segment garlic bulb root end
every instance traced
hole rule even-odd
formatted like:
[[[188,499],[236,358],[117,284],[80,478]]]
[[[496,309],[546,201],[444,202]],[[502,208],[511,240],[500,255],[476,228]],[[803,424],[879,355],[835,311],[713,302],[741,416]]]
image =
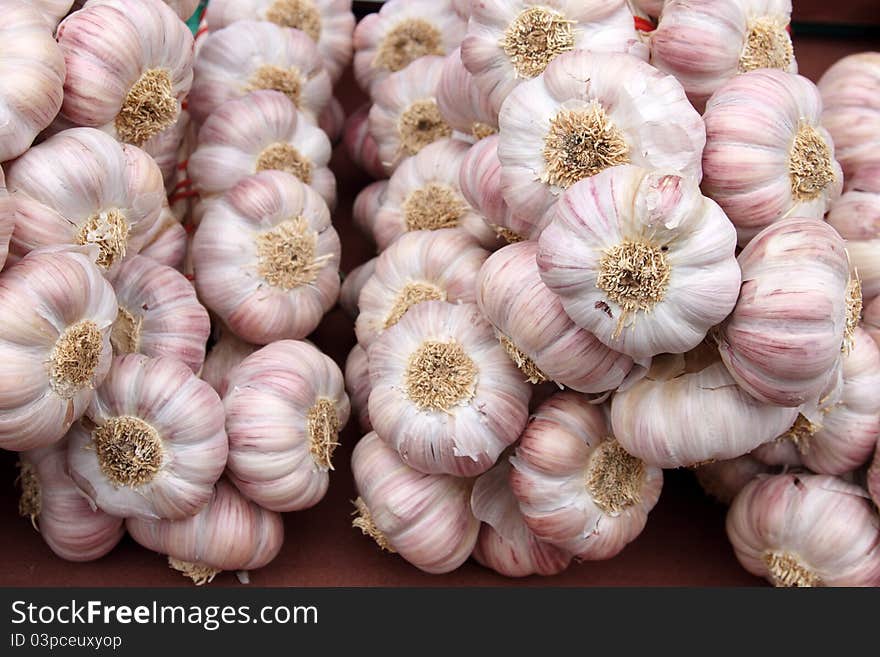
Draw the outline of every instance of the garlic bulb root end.
[[[780,587],[813,587],[821,585],[821,579],[803,564],[797,556],[787,552],[774,552],[766,552],[764,557],[770,576],[775,586]]]
[[[169,556],[168,561],[169,567],[181,573],[192,580],[198,587],[211,582],[221,570],[206,565],[179,560]]]
[[[385,535],[380,531],[373,521],[372,516],[366,504],[362,498],[358,497],[353,503],[356,508],[355,514],[359,516],[352,521],[352,527],[360,529],[363,534],[372,538],[382,550],[394,553],[396,552],[389,542]]]

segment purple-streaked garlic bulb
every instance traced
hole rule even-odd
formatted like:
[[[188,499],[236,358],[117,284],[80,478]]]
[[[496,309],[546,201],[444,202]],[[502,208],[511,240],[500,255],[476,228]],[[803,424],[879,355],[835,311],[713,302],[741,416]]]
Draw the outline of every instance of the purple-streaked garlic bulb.
[[[393,326],[384,331],[367,351],[372,389],[369,399],[370,420],[377,433],[396,450],[409,466],[426,473],[474,476],[488,470],[506,447],[516,441],[528,418],[528,405],[531,389],[498,341],[491,326],[483,319],[475,305],[425,301],[414,306]]]
[[[445,56],[459,46],[466,28],[466,21],[453,11],[450,0],[390,0],[384,3],[378,12],[369,14],[360,21],[354,32],[354,75],[360,87],[375,97],[377,86],[390,75],[406,68],[415,60],[424,56]]]
[[[246,358],[256,351],[259,347],[246,342],[240,339],[233,333],[224,327],[219,329],[219,335],[207,355],[200,376],[204,380],[217,392],[221,399],[225,396],[228,384],[228,375]]]
[[[509,245],[491,255],[480,270],[476,283],[477,302],[483,314],[494,327],[500,343],[528,381],[535,384],[551,381],[581,392],[597,393],[616,389],[633,367],[633,359],[608,348],[592,334],[576,325],[566,313],[559,297],[548,289],[541,279],[536,258],[539,245],[534,242],[523,242]]]
[[[112,289],[89,257],[82,253],[46,249],[30,254],[0,274],[0,393],[0,448],[16,451],[29,450],[47,446],[61,439],[73,423],[83,415],[108,371],[112,358],[110,339],[111,327],[117,314],[117,302]]]
[[[658,69],[674,76],[680,81],[694,105],[701,110],[709,97],[731,77],[757,69],[778,69],[797,74],[797,67],[789,29],[792,6],[792,0],[666,0],[657,27],[650,35],[651,61]]]
[[[863,319],[862,326],[874,339],[876,343],[880,346],[880,295],[872,301],[865,305],[863,313]]]
[[[647,48],[639,42],[630,11],[624,0],[491,0],[484,2],[474,2],[466,36],[462,43],[462,62],[473,75],[475,84],[486,94],[495,113],[499,112],[505,99],[522,82],[539,76],[556,57],[572,50],[587,49],[597,52],[630,53],[644,60],[648,58]]]
[[[335,145],[342,139],[346,118],[345,109],[339,100],[334,95],[318,118],[318,127],[325,132],[331,143]]]
[[[209,385],[196,377],[186,364],[170,358],[150,358],[141,354],[129,354],[114,359],[110,373],[98,389],[83,419],[73,427],[68,435],[68,462],[70,475],[84,495],[100,509],[115,516],[154,519],[178,519],[194,515],[210,501],[214,485],[225,468],[228,448],[222,401]]]
[[[188,236],[185,228],[171,210],[167,202],[163,206],[158,220],[154,224],[146,237],[145,243],[138,255],[150,258],[160,264],[180,270],[183,264],[187,248]]]
[[[497,132],[497,110],[491,106],[488,95],[475,84],[473,77],[461,61],[460,48],[446,56],[436,94],[436,101],[441,114],[446,121],[453,129],[478,141]]]
[[[265,566],[277,556],[283,544],[284,530],[281,514],[267,510],[248,500],[230,483],[221,478],[215,485],[207,505],[195,516],[178,520],[152,520],[135,517],[127,518],[126,528],[134,540],[144,547],[167,556],[169,566],[193,580],[196,585],[209,584],[221,571],[250,571]],[[246,575],[239,575],[247,582]]]
[[[359,313],[359,306],[358,304],[361,291],[366,283],[372,276],[375,270],[377,262],[377,258],[371,258],[371,259],[356,267],[344,276],[341,287],[339,303],[342,308],[352,319],[356,319]]]
[[[528,527],[538,539],[553,544],[583,560],[601,560],[613,557],[640,534],[646,523],[648,514],[659,498],[663,480],[662,471],[629,454],[613,436],[602,407],[591,403],[588,398],[573,392],[562,392],[552,396],[536,410],[511,459],[513,467],[510,482]]]
[[[224,401],[229,447],[227,469],[230,479],[246,497],[273,511],[294,511],[312,507],[323,498],[328,488],[333,453],[338,445],[339,432],[347,423],[350,411],[349,401],[344,389],[343,373],[333,361],[307,342],[284,340],[270,344],[244,359],[228,376]]]
[[[703,191],[720,205],[737,228],[739,243],[742,247],[763,228],[784,217],[795,216],[821,219],[842,190],[843,174],[834,156],[834,145],[829,134],[820,123],[822,100],[814,84],[806,78],[775,69],[763,69],[735,76],[718,89],[708,102],[704,116],[707,138],[703,159]]]
[[[30,520],[53,552],[65,560],[78,562],[95,560],[110,552],[124,536],[124,520],[92,508],[67,473],[67,440],[62,440],[50,446],[21,453],[19,482],[21,489],[21,496],[19,500],[19,513]]]
[[[355,197],[352,209],[352,218],[355,225],[368,237],[373,238],[376,217],[386,198],[389,182],[388,180],[378,180],[364,187]]]
[[[629,164],[678,173],[699,181],[701,174],[701,160],[705,139],[705,128],[699,115],[688,102],[679,82],[632,55],[594,53],[582,50],[563,54],[556,58],[541,75],[518,86],[508,97],[499,115],[500,135],[498,156],[502,164],[502,192],[512,211],[523,215],[541,217],[550,212],[560,194],[575,183],[616,165]]]
[[[468,558],[474,548],[480,528],[480,521],[472,514],[470,502],[472,480],[443,475],[424,474],[408,466],[393,449],[386,444],[373,432],[363,437],[354,448],[351,464],[358,495],[355,505],[358,515],[352,524],[375,541],[382,550],[397,553],[408,562],[425,572],[437,574],[454,571]]]
[[[315,329],[323,316],[336,303],[340,285],[339,273],[340,240],[331,223],[328,208],[319,195],[292,175],[277,171],[264,171],[241,181],[219,201],[209,204],[194,237],[192,248],[196,287],[203,302],[241,338],[255,344],[265,344],[281,339],[301,339]]]
[[[346,152],[353,163],[374,179],[381,179],[386,177],[386,171],[379,156],[378,145],[369,130],[369,113],[372,106],[368,103],[362,106],[346,118],[343,137],[343,142]]]
[[[97,265],[103,270],[114,272],[122,261],[140,250],[162,210],[165,194],[161,173],[153,160],[138,148],[120,143],[100,131],[90,128],[74,128],[57,134],[30,150],[7,167],[7,187],[15,197],[16,226],[10,246],[10,257],[21,257],[33,249],[53,245],[95,245],[91,252]]]
[[[225,102],[245,96],[253,91],[268,89],[282,92],[314,123],[330,101],[332,94],[332,82],[322,64],[321,55],[309,36],[300,31],[287,29],[266,21],[242,20],[208,34],[196,60],[192,90],[188,102],[189,109],[197,122],[202,123]]]
[[[732,459],[714,461],[698,466],[694,470],[698,482],[704,492],[723,504],[729,506],[738,493],[750,482],[759,475],[772,473],[775,468],[764,463],[749,453]]]
[[[699,345],[711,328],[723,320],[733,310],[741,284],[740,271],[735,258],[736,230],[716,203],[702,195],[695,181],[666,171],[655,171],[627,165],[614,167],[573,185],[561,196],[554,219],[540,235],[538,257],[541,279],[560,299],[566,311],[575,323],[593,334],[607,346],[640,360],[663,352],[682,353]]]
[[[15,225],[15,216],[13,200],[6,189],[5,182],[5,177],[2,168],[0,168],[0,271],[2,271],[6,261],[9,248],[9,244]]]
[[[755,398],[769,403],[795,407],[818,399],[843,349],[850,343],[861,310],[861,299],[856,279],[850,279],[849,266],[844,242],[834,230],[824,222],[813,219],[787,218],[770,225],[753,238],[738,257],[743,282],[738,301],[730,316],[721,327],[718,335],[721,357],[737,383]]]
[[[863,489],[833,476],[805,474],[780,474],[755,479],[736,496],[727,515],[727,533],[738,559],[745,569],[781,587],[850,586],[880,586],[880,522]]]
[[[357,343],[352,349],[346,359],[344,373],[346,391],[350,399],[352,409],[357,413],[360,429],[364,432],[372,432],[372,426],[369,415],[368,402],[371,389],[367,351]]]

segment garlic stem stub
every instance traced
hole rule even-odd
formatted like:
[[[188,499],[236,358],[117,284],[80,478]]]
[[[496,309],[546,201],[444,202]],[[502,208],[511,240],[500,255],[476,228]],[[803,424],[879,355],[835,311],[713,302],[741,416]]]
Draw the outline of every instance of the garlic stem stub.
[[[738,493],[750,482],[758,476],[775,472],[776,468],[765,463],[749,454],[730,459],[715,461],[697,466],[694,470],[697,480],[704,492],[722,504],[729,506]]]
[[[351,270],[343,279],[340,292],[340,298],[339,302],[344,311],[353,319],[357,319],[359,313],[358,302],[361,291],[366,283],[372,276],[376,268],[377,258],[372,258]]]
[[[436,99],[440,113],[452,128],[476,141],[497,133],[497,109],[492,107],[488,96],[474,81],[473,77],[462,63],[460,49],[457,48],[446,57],[438,86]]]
[[[7,191],[5,184],[5,177],[1,168],[0,170],[0,271],[3,270],[7,258],[9,247],[9,243],[14,229],[15,223],[14,201],[11,195]]]
[[[228,374],[247,357],[256,351],[259,347],[246,342],[240,339],[227,328],[223,327],[218,330],[219,335],[207,355],[199,376],[208,383],[217,392],[221,399],[225,396],[228,384]]]
[[[366,349],[355,343],[346,360],[344,371],[345,387],[351,403],[352,409],[357,412],[359,426],[365,434],[373,430],[369,415],[368,402],[371,387],[369,375],[369,367]]]

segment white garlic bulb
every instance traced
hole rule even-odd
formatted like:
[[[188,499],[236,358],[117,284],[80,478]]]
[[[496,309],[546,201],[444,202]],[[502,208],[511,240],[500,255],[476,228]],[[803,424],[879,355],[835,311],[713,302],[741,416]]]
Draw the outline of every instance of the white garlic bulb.
[[[0,271],[3,270],[7,257],[9,248],[9,244],[15,225],[15,217],[13,199],[8,193],[5,186],[5,177],[2,168],[0,168]]]
[[[497,109],[492,107],[488,94],[475,84],[473,77],[461,61],[460,48],[446,56],[436,93],[436,101],[441,114],[448,124],[455,130],[465,135],[469,135],[477,141],[497,132]]]
[[[356,319],[359,313],[358,302],[361,291],[374,272],[378,258],[371,258],[371,259],[353,269],[344,276],[341,287],[339,303],[342,308],[352,319]]]
[[[238,338],[234,333],[224,327],[218,329],[218,337],[205,358],[204,365],[199,376],[208,383],[217,392],[221,399],[225,396],[228,384],[228,374],[247,357],[253,353],[259,348]]]
[[[0,446],[5,449],[20,451],[48,446],[62,438],[72,424],[83,415],[108,371],[111,361],[110,330],[117,313],[117,303],[113,290],[87,256],[81,253],[47,249],[34,252],[0,274]]]
[[[25,4],[29,4],[40,12],[53,31],[57,25],[70,11],[73,4],[73,0],[22,0]]]
[[[226,465],[228,448],[222,403],[214,390],[183,363],[170,358],[150,358],[141,354],[129,354],[115,359],[109,374],[97,391],[84,417],[69,433],[68,460],[70,475],[80,490],[100,509],[115,516],[154,519],[177,519],[194,515],[211,500],[214,485]]]
[[[444,573],[457,569],[471,554],[479,533],[480,523],[471,511],[470,500],[472,481],[449,476],[424,474],[410,467],[400,459],[399,455],[374,433],[369,433],[360,440],[353,450],[351,466],[359,496],[355,503],[358,514],[352,525],[373,539],[384,550],[397,553],[411,564],[428,573]]]
[[[388,180],[378,180],[364,187],[355,197],[352,209],[352,218],[355,225],[367,236],[373,238],[376,217],[386,198],[389,182]]]
[[[371,387],[369,375],[369,366],[366,350],[358,344],[354,345],[348,356],[345,363],[344,375],[346,391],[350,399],[352,409],[357,412],[359,426],[363,432],[372,432],[372,426],[369,415],[368,402]]]
[[[776,469],[764,463],[749,453],[732,459],[714,461],[700,465],[694,469],[697,480],[704,492],[723,504],[729,506],[738,493],[750,482],[759,475],[771,473]]]
[[[476,306],[469,304],[458,305],[440,301],[425,301],[414,306],[393,326],[387,329],[368,349],[371,386],[369,401],[370,420],[377,433],[397,450],[404,462],[422,472],[474,476],[488,470],[506,447],[516,441],[527,420],[530,387],[500,345],[491,327],[481,316]]]
[[[153,225],[146,237],[144,246],[140,250],[139,255],[149,258],[160,264],[180,270],[183,264],[187,249],[188,237],[186,229],[174,214],[166,201],[163,205],[159,218]]]
[[[865,305],[863,315],[863,321],[862,326],[874,339],[876,343],[880,346],[880,297],[875,297],[874,300]]]
[[[386,171],[379,156],[378,145],[369,130],[369,114],[372,104],[366,103],[346,118],[343,137],[343,143],[350,160],[358,167],[374,179],[381,179],[386,177]]]
[[[741,283],[740,271],[735,258],[736,236],[734,228],[718,205],[702,195],[695,181],[666,171],[654,171],[628,165],[609,168],[570,187],[561,197],[554,220],[540,233],[538,263],[544,283],[556,294],[575,323],[589,331],[610,348],[639,359],[665,352],[682,353],[697,346],[712,327],[723,320],[735,306]]]

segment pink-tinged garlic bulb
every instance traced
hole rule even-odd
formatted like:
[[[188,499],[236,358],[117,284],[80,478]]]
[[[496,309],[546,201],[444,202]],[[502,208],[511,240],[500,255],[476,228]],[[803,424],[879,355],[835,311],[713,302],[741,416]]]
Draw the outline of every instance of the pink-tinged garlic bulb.
[[[61,440],[52,446],[21,453],[19,483],[22,491],[19,501],[19,513],[30,520],[53,552],[65,560],[78,562],[95,560],[110,552],[124,536],[124,520],[109,515],[90,506],[67,473],[67,440]]]
[[[10,240],[15,226],[15,217],[13,199],[8,193],[5,186],[5,177],[2,168],[0,168],[0,271],[2,271],[6,261],[8,253]]]
[[[324,67],[334,82],[338,80],[346,66],[350,63],[353,49],[352,38],[355,22],[351,0],[214,0],[207,9],[205,17],[209,30],[218,30],[237,21],[248,20],[268,21],[283,27],[300,30],[310,37],[316,45]]]
[[[828,69],[818,82],[824,106],[822,122],[833,138],[837,157],[847,178],[855,174],[865,165],[880,165],[880,95],[876,92],[880,84],[880,52],[865,52],[844,57]]]
[[[441,115],[453,129],[470,136],[477,141],[497,132],[497,109],[491,105],[488,94],[484,93],[475,83],[473,77],[461,62],[460,49],[456,49],[446,57],[436,93],[436,101]]]
[[[538,540],[527,525],[517,499],[511,490],[510,477],[512,467],[508,459],[503,458],[496,466],[476,479],[471,496],[471,506],[475,515],[482,523],[479,536],[472,556],[481,564],[507,577],[523,577],[535,574],[547,576],[556,574],[566,569],[572,558],[571,554],[555,546]]]
[[[369,433],[360,440],[354,449],[351,465],[359,498],[354,502],[359,516],[353,521],[353,526],[372,538],[382,550],[397,553],[407,561],[423,571],[436,574],[450,572],[459,567],[470,555],[478,537],[480,522],[472,513],[470,503],[472,481],[449,476],[424,474],[410,467],[374,433]]]
[[[498,156],[502,164],[502,191],[513,212],[529,216],[542,216],[549,212],[560,194],[575,183],[616,165],[628,164],[674,172],[699,180],[701,175],[701,160],[705,139],[705,128],[699,115],[688,102],[678,81],[631,55],[575,51],[558,56],[539,77],[521,84],[509,95],[499,116],[500,134]],[[621,85],[622,80],[639,82]]]
[[[346,360],[344,374],[346,390],[351,402],[352,409],[357,412],[359,426],[363,432],[369,432],[373,430],[369,415],[368,404],[369,395],[371,390],[368,359],[366,350],[357,343],[350,352]]]
[[[362,106],[346,119],[343,138],[345,150],[352,162],[374,179],[381,179],[386,177],[385,167],[379,157],[378,145],[369,131],[369,114],[371,107],[369,103]]]
[[[874,300],[865,305],[864,309],[862,326],[874,339],[876,343],[880,346],[880,297],[876,297]]]
[[[4,80],[0,93],[0,162],[13,159],[27,150],[39,132],[49,125],[61,107],[65,72],[64,58],[52,34],[54,25],[49,25],[40,11],[27,3],[16,0],[0,0],[0,41],[3,45],[3,51],[0,55],[0,79]]]
[[[779,70],[765,69],[738,75],[721,86],[708,102],[704,116],[707,138],[703,159],[703,191],[722,207],[736,227],[740,246],[745,246],[752,237],[769,224],[788,216],[797,216],[821,219],[842,190],[843,174],[834,156],[835,150],[830,136],[820,123],[822,101],[814,84],[806,78]]]
[[[229,447],[227,470],[231,480],[246,497],[273,511],[294,511],[312,507],[323,498],[328,488],[333,453],[339,444],[339,433],[349,420],[350,404],[344,389],[343,373],[333,361],[308,342],[283,340],[265,347],[244,359],[228,376],[224,400]]]
[[[115,355],[139,353],[155,358],[162,357],[174,358],[186,364],[195,373],[199,372],[205,359],[206,343],[210,333],[210,322],[207,311],[199,302],[192,284],[178,271],[142,256],[136,256],[124,263],[112,282],[120,310],[111,330],[111,342]]]
[[[354,73],[359,86],[375,97],[379,94],[376,87],[390,75],[405,69],[418,58],[425,56],[444,56],[460,45],[467,23],[452,8],[450,0],[390,0],[383,3],[379,12],[369,14],[358,23],[354,33]]]
[[[880,537],[877,515],[861,488],[833,476],[804,474],[782,474],[756,478],[733,501],[727,516],[727,532],[738,559],[745,569],[781,587],[850,586],[877,586],[880,582]]]
[[[228,385],[228,374],[246,358],[256,351],[259,347],[243,341],[225,327],[218,330],[219,336],[207,355],[200,376],[217,392],[221,399],[225,396]]]
[[[735,258],[736,234],[733,226],[716,203],[702,195],[696,181],[665,171],[654,171],[626,165],[611,168],[574,185],[561,196],[554,219],[541,234],[537,259],[542,280],[559,298],[570,318],[611,348],[640,360],[663,352],[682,353],[697,346],[711,328],[726,318],[735,305],[741,284],[740,271]]]
[[[32,253],[0,274],[0,379],[0,448],[21,451],[48,446],[62,438],[73,422],[83,415],[108,371],[112,357],[110,338],[111,327],[117,314],[117,302],[111,286],[85,254],[49,249]]]
[[[87,6],[69,16],[58,28],[56,37],[64,55],[67,69],[61,115],[77,126],[103,127],[122,142],[139,146],[175,124],[180,114],[182,101],[189,92],[192,83],[193,37],[188,28],[168,6],[158,0],[90,0]]]
[[[483,314],[495,328],[499,342],[528,381],[535,384],[551,381],[581,392],[599,393],[616,389],[634,366],[632,359],[608,348],[593,335],[577,326],[566,313],[558,296],[549,290],[541,279],[536,258],[539,246],[534,241],[509,245],[494,253],[480,269],[476,284],[477,302]]]
[[[367,351],[372,389],[369,399],[370,419],[377,433],[396,450],[408,465],[426,473],[474,476],[488,470],[506,447],[516,441],[527,420],[530,387],[499,343],[492,329],[473,304],[455,304],[439,301],[425,301],[414,306],[393,326],[384,331]]]
[[[418,154],[406,159],[392,174],[382,203],[372,223],[372,235],[381,252],[407,232],[443,229],[454,229],[465,234],[471,239],[485,248],[497,247],[500,241],[498,235],[464,199],[459,185],[461,164],[470,149],[466,142],[455,139],[443,139],[425,146]]]
[[[309,36],[300,31],[287,29],[266,21],[242,20],[207,35],[194,68],[194,81],[188,104],[194,119],[201,124],[226,101],[244,97],[252,91],[268,89],[283,92],[314,124],[332,97],[332,82],[322,63],[321,55]]]
[[[333,96],[318,118],[318,127],[325,132],[327,136],[333,145],[337,144],[342,138],[346,119],[345,109],[337,98]]]
[[[273,560],[280,551],[285,536],[281,515],[267,510],[248,500],[230,483],[221,478],[213,489],[209,502],[197,515],[181,520],[151,520],[134,517],[126,519],[126,528],[134,540],[146,548],[168,556],[169,566],[193,580],[196,585],[208,584],[222,571],[247,571],[263,567]]]
[[[52,245],[96,245],[91,252],[97,265],[105,271],[113,272],[123,260],[139,251],[160,215],[165,197],[161,173],[153,160],[137,147],[121,144],[102,132],[89,128],[75,128],[61,132],[30,150],[7,167],[7,187],[15,196],[16,226],[11,243],[11,256],[20,257],[34,249]]]
[[[505,99],[522,82],[539,76],[558,55],[578,49],[589,49],[596,52],[630,53],[646,61],[649,51],[638,39],[630,10],[623,0],[491,0],[486,2],[475,2],[461,50],[463,64],[474,76],[474,82],[486,94],[495,113],[499,112]]]
[[[188,236],[186,230],[171,210],[167,202],[163,206],[159,219],[154,224],[146,238],[146,242],[140,251],[139,255],[147,257],[161,264],[178,270],[182,267],[187,248]]]
[[[342,282],[339,301],[340,305],[343,309],[352,319],[356,319],[359,313],[358,301],[361,291],[374,272],[378,258],[373,258],[356,267],[345,276]]]
[[[749,454],[731,459],[711,462],[699,466],[694,469],[697,480],[704,492],[723,504],[729,506],[738,493],[749,483],[759,475],[772,473],[775,469]]]
[[[426,301],[441,301],[470,304],[475,303],[475,283],[481,266],[488,256],[487,252],[474,243],[467,235],[457,231],[445,229],[436,231],[420,230],[405,234],[378,256],[373,274],[363,287],[358,303],[359,311],[355,326],[358,341],[366,350],[385,331],[396,324],[414,305]]]
[[[857,280],[850,281],[849,267],[844,242],[834,230],[824,222],[812,219],[790,218],[771,224],[752,239],[738,257],[743,283],[736,306],[718,332],[720,352],[726,366],[739,385],[752,396],[768,403],[795,407],[818,399],[843,349],[850,343],[861,310],[861,300]]]
[[[196,188],[203,197],[222,193],[230,189],[247,176],[266,170],[283,171],[293,175],[319,193],[330,208],[334,207],[336,200],[336,180],[328,165],[332,152],[330,141],[322,130],[309,121],[283,93],[271,90],[252,92],[240,99],[227,101],[209,117],[199,131],[198,146],[188,161],[188,169]]]
[[[701,110],[707,99],[731,77],[757,69],[778,69],[797,74],[797,66],[789,30],[792,6],[792,0],[666,0],[657,27],[650,35],[651,61],[660,70],[675,76],[681,83],[695,106]]]
[[[331,223],[328,207],[317,193],[290,174],[277,171],[265,171],[244,179],[219,201],[208,205],[193,240],[193,258],[196,288],[205,305],[214,312],[241,338],[256,344],[265,344],[281,339],[300,339],[311,333],[338,298],[339,286],[340,240]]]
[[[389,180],[380,180],[372,183],[361,190],[354,199],[352,211],[352,218],[354,223],[363,233],[371,238],[373,237],[376,217],[385,200],[389,184]]]
[[[610,431],[602,407],[592,404],[588,398],[573,392],[562,392],[552,396],[536,410],[511,460],[513,467],[510,479],[512,490],[518,500],[526,524],[538,539],[560,547],[580,559],[601,560],[613,557],[640,534],[646,523],[648,514],[659,498],[663,480],[662,470],[647,464],[626,452]]]
[[[74,3],[73,0],[22,0],[24,4],[30,5],[39,11],[53,31],[57,25],[69,12]]]

